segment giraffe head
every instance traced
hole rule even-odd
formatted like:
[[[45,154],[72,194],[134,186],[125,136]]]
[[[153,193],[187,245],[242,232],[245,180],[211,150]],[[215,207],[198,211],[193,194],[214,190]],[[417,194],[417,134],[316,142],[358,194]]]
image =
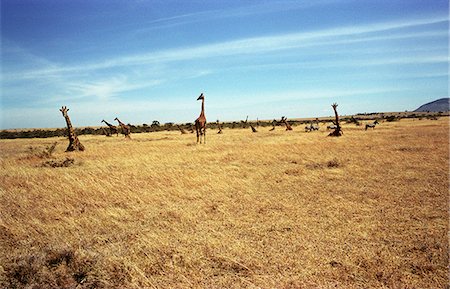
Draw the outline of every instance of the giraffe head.
[[[202,92],[201,95],[196,99],[199,100],[203,100],[204,98],[204,96]]]
[[[65,106],[62,106],[62,108],[60,110],[65,118],[66,117],[68,116],[67,112],[70,110]]]
[[[119,121],[117,117],[113,120]]]
[[[335,108],[339,105],[337,103],[333,103],[332,106],[333,109],[337,109]]]

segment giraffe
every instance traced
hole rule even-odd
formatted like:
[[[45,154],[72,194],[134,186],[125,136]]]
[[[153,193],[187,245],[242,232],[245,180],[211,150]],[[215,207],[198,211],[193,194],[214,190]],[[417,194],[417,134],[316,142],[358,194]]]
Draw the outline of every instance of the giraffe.
[[[252,124],[250,124],[251,129],[253,133],[256,133],[257,131],[255,127],[254,128]]]
[[[284,116],[282,116],[281,122],[285,124],[286,126],[286,131],[288,131],[293,130],[291,126],[287,121],[287,118]]]
[[[272,122],[272,128],[268,131],[274,131],[275,129],[275,127],[277,123],[276,119],[275,118]]]
[[[122,129],[122,132],[125,136],[125,138],[130,139],[131,139],[130,134],[130,129],[128,125],[126,125],[123,123],[116,117],[114,120],[118,121],[118,122]]]
[[[105,130],[104,126],[103,128],[102,126],[102,131],[105,135],[107,137],[111,137],[111,135],[110,131]]]
[[[67,113],[69,110],[66,106],[62,106],[60,110],[65,118],[68,130],[69,144],[65,152],[79,150],[79,151],[83,151],[86,149],[85,148],[81,143],[78,138],[73,128],[69,117]]]
[[[109,127],[110,133],[111,134],[116,134],[117,137],[118,135],[118,128],[115,126],[111,124],[104,120],[101,121],[103,122]]]
[[[219,130],[217,133],[218,134],[222,134],[222,127],[219,121],[219,120],[216,121],[217,125],[217,126]]]
[[[242,127],[245,128],[247,127],[248,118],[248,114],[245,121],[241,120]]]
[[[342,135],[343,133],[341,127],[339,123],[339,117],[337,111],[337,103],[333,103],[332,106],[333,109],[335,114],[335,122],[332,123],[335,125],[335,130],[331,132],[328,136],[334,136],[338,137]]]
[[[195,120],[195,125],[197,136],[197,143],[201,142],[201,137],[203,134],[203,143],[206,144],[206,119],[204,109],[204,105],[205,97],[203,93],[201,93],[201,95],[196,99],[198,100],[202,100],[201,108],[201,112],[199,117]]]
[[[181,134],[187,134],[187,132],[181,127],[177,124],[177,128],[180,130]]]

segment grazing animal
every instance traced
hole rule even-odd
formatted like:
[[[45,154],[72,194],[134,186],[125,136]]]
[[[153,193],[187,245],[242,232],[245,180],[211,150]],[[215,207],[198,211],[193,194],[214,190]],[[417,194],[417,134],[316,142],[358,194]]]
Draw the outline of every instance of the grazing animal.
[[[327,130],[334,129],[336,129],[338,127],[334,124],[329,125],[327,126]]]
[[[366,124],[365,129],[366,131],[369,127],[370,128],[374,129],[377,124],[378,124],[380,123],[376,120],[372,123]]]
[[[319,130],[319,126],[318,125],[314,125],[312,122],[307,126],[305,126],[305,131],[308,132],[315,131]]]
[[[111,124],[104,120],[101,121],[104,122],[109,128],[111,136],[112,134],[116,134],[117,137],[118,135],[118,128],[114,125]]]
[[[250,124],[251,129],[253,133],[256,133],[257,131],[255,127],[254,127]]]
[[[203,93],[201,93],[201,95],[196,99],[202,101],[201,107],[201,111],[200,115],[195,121],[195,125],[197,137],[197,143],[201,142],[201,136],[203,136],[203,143],[206,144],[206,119],[204,109],[204,105],[205,97]]]
[[[114,120],[118,121],[119,125],[121,126],[122,132],[125,136],[125,138],[130,139],[131,139],[130,132],[130,127],[127,125],[126,125],[123,123],[116,117]]]
[[[67,146],[66,152],[78,150],[83,152],[86,148],[82,145],[77,136],[75,133],[74,128],[73,128],[69,117],[67,112],[70,110],[65,106],[63,106],[60,110],[62,113],[66,121],[68,131],[69,143],[68,148]]]
[[[287,118],[284,116],[282,116],[282,118],[280,122],[285,124],[286,126],[286,131],[290,131],[293,130],[291,126],[287,121]]]
[[[180,130],[181,134],[187,134],[187,133],[183,128],[178,125],[177,124],[177,128]]]

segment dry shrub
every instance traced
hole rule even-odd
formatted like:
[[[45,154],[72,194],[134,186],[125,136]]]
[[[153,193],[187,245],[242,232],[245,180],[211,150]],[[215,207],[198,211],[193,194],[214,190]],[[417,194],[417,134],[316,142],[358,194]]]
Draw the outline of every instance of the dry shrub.
[[[61,167],[69,167],[75,164],[75,160],[73,158],[69,158],[67,157],[63,160],[50,160],[46,161],[41,164],[42,167],[50,167],[54,168]]]
[[[54,151],[56,147],[57,143],[58,142],[54,142],[53,144],[48,146],[44,149],[36,147],[30,146],[28,148],[28,155],[24,158],[27,159],[38,158],[42,159],[47,158],[51,158]]]
[[[326,166],[329,168],[337,168],[341,166],[340,162],[336,159],[331,159],[333,160],[328,161]]]
[[[308,163],[305,165],[307,169],[314,170],[318,169],[322,169],[326,168],[330,169],[342,167],[342,165],[340,161],[335,158],[325,162],[314,162]]]
[[[4,265],[4,276],[3,285],[7,288],[104,288],[119,287],[130,281],[130,278],[125,267],[117,263],[111,263],[105,266],[100,256],[83,250],[70,248],[53,248],[49,247],[39,251],[30,252],[29,254],[18,256],[8,263]]]

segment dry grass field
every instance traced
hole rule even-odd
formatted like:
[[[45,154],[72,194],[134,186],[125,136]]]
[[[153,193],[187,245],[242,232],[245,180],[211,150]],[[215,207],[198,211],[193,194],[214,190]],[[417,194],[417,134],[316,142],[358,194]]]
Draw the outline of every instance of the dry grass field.
[[[208,129],[207,145],[195,145],[195,135],[166,132],[134,134],[129,142],[121,137],[81,136],[80,141],[87,147],[85,152],[64,153],[69,141],[63,138],[0,140],[0,288],[336,288],[448,288],[449,119],[443,116],[438,120],[405,120],[381,123],[373,131],[347,124],[343,126],[344,134],[341,138],[328,138],[325,126],[318,132],[305,133],[301,125],[288,132],[280,127],[270,133],[268,126],[252,134],[250,129],[226,129],[222,135]],[[41,151],[57,140],[58,144],[51,157],[42,156]]]

